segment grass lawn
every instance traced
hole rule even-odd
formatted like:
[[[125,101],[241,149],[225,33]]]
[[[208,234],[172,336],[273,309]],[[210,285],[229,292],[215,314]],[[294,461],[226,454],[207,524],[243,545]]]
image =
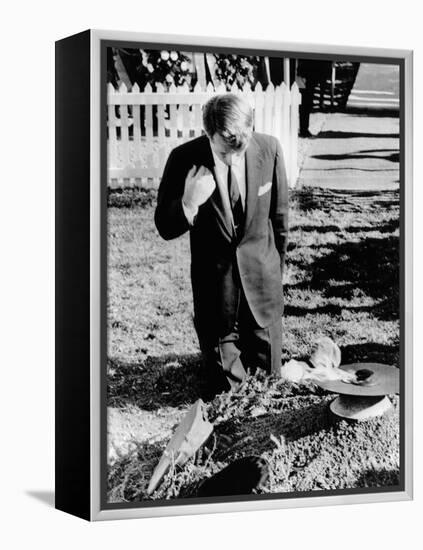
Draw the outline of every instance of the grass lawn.
[[[397,485],[399,481],[399,398],[392,397],[395,407],[384,417],[357,424],[335,420],[327,410],[333,395],[311,385],[298,386],[260,376],[250,379],[241,394],[217,396],[207,407],[207,414],[216,427],[210,441],[180,470],[170,472],[151,498],[145,495],[149,479],[176,425],[189,407],[198,397],[202,385],[199,350],[192,322],[192,303],[189,273],[189,249],[188,234],[169,243],[160,239],[153,224],[155,193],[144,191],[116,192],[109,195],[108,264],[108,403],[109,501],[116,502],[193,496],[201,480],[219,470],[234,459],[249,454],[261,455],[269,460],[271,475],[264,492],[287,492]],[[283,360],[307,356],[315,339],[324,335],[331,337],[342,349],[342,362],[371,361],[399,365],[399,196],[398,192],[354,193],[307,190],[291,193],[290,241],[285,276],[285,300]]]

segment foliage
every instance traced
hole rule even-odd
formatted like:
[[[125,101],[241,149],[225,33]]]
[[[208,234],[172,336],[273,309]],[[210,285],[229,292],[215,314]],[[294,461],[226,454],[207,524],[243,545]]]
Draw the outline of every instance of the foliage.
[[[215,77],[229,88],[234,84],[241,88],[247,83],[253,86],[256,84],[259,75],[260,63],[260,58],[257,56],[252,56],[232,55],[216,54]]]
[[[179,86],[185,83],[190,84],[192,68],[189,57],[182,52],[163,50],[154,50],[148,49],[144,50],[132,49],[114,49],[113,54],[115,64],[115,68],[118,54],[124,66],[132,83],[137,83],[143,90],[147,82],[154,87],[159,83],[166,87],[173,85]]]
[[[142,90],[148,82],[154,87],[158,82],[167,88],[174,83],[178,87],[186,82],[191,88],[196,82],[195,69],[189,56],[184,52],[148,49],[144,50],[121,48],[109,48],[107,64],[108,72],[108,80],[116,86],[120,80],[117,69],[118,55],[132,83],[137,83]],[[263,71],[263,58],[252,56],[214,54],[215,60],[214,74],[210,75],[214,81],[224,82],[228,89],[235,83],[241,88],[246,82],[253,86],[261,78]]]
[[[151,84],[161,83],[169,86],[173,84],[179,86],[186,82],[189,83],[189,74],[191,67],[189,58],[181,52],[164,50],[160,51],[154,50],[142,50],[142,65],[145,69],[146,73],[146,80]]]

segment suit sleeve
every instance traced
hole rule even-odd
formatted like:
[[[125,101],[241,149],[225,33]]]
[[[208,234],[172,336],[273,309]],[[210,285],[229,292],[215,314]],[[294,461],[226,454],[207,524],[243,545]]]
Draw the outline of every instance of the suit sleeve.
[[[158,193],[157,205],[155,213],[155,223],[158,231],[162,238],[169,240],[178,237],[187,231],[191,227],[184,212],[182,201],[184,190],[186,175],[188,171],[184,166],[185,163],[181,162],[181,156],[174,149],[170,154],[165,166]]]
[[[281,272],[283,272],[288,241],[288,221],[289,199],[287,176],[285,166],[283,154],[281,146],[278,140],[276,140],[276,148],[272,190],[272,200],[270,217],[273,228],[275,241],[275,245],[279,253],[280,257]]]

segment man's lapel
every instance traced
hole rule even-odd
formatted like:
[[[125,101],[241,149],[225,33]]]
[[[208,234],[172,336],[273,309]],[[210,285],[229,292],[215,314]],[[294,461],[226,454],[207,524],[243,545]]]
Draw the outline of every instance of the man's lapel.
[[[221,194],[219,190],[219,186],[216,175],[215,169],[215,165],[213,156],[208,138],[204,136],[204,145],[202,153],[202,164],[211,171],[215,179],[216,187],[209,200],[211,205],[215,211],[220,225],[225,236],[230,240],[232,239],[234,230],[233,226],[231,213],[227,211],[222,200]]]
[[[255,209],[257,201],[259,187],[262,182],[262,173],[261,169],[263,160],[261,150],[253,134],[252,138],[246,151],[246,210],[244,232],[245,234],[251,222]]]

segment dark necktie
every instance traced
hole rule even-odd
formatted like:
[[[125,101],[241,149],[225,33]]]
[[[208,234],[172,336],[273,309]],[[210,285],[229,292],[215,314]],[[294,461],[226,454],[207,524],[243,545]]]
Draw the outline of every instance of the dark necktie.
[[[237,180],[231,166],[228,166],[228,190],[231,208],[233,216],[236,234],[239,236],[241,232],[244,219],[244,214],[243,210],[241,197]]]

